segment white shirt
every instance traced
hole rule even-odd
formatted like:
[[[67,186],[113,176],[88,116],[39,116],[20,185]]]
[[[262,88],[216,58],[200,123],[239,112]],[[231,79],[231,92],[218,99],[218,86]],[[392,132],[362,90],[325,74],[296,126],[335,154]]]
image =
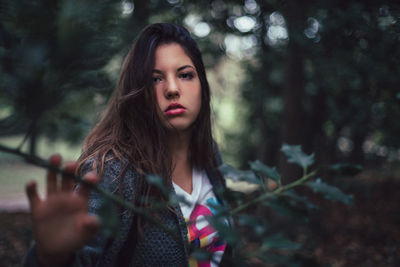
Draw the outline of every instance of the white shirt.
[[[221,260],[227,244],[219,240],[217,232],[214,230],[205,218],[205,217],[214,215],[215,211],[211,205],[216,205],[220,204],[217,199],[213,191],[207,175],[204,170],[200,171],[193,168],[192,173],[192,181],[193,189],[191,194],[188,193],[176,184],[174,182],[173,184],[176,194],[183,197],[187,201],[189,205],[185,203],[180,203],[181,210],[184,217],[187,222],[191,222],[188,226],[188,238],[191,244],[193,244],[198,248],[202,248],[213,254],[212,255],[212,261],[201,261],[191,258],[189,260],[189,266],[205,266],[216,267]]]

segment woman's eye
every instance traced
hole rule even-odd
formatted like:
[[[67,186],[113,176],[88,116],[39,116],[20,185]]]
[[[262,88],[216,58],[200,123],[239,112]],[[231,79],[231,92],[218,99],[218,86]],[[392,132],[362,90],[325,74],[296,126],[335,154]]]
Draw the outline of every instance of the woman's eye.
[[[180,76],[182,79],[186,79],[189,80],[193,79],[194,75],[194,74],[189,72],[187,73],[181,73]]]
[[[161,81],[161,78],[159,77],[153,77],[153,83],[157,83]]]

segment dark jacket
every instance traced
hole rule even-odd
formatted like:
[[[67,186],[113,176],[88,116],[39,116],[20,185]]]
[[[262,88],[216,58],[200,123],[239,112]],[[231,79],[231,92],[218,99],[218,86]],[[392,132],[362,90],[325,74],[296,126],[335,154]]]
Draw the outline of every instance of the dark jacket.
[[[136,235],[134,242],[126,242],[132,233],[135,215],[127,210],[123,210],[121,214],[121,225],[119,235],[113,238],[106,238],[99,233],[92,242],[76,252],[74,258],[69,262],[68,266],[86,267],[93,266],[121,266],[122,263],[127,266],[188,266],[188,259],[190,251],[188,239],[187,227],[180,209],[179,204],[173,207],[175,212],[165,209],[159,213],[161,220],[181,238],[178,242],[168,234],[154,224],[146,223],[143,227],[143,239]],[[136,178],[138,174],[133,168],[128,168],[124,176],[121,192],[118,192],[119,188],[120,179],[119,178],[123,167],[119,160],[114,160],[106,163],[103,176],[99,186],[110,192],[117,192],[121,194],[128,201],[133,201],[135,197],[135,189],[138,185]],[[217,197],[223,205],[227,205],[221,197],[217,194],[218,190],[226,186],[224,182],[219,179],[215,169],[209,167],[206,171]],[[97,192],[93,192],[89,200],[89,213],[97,213],[102,201],[102,196]],[[35,244],[29,250],[24,261],[24,266],[28,267],[40,266],[35,251]],[[89,162],[82,167],[82,175],[91,170],[91,162]],[[133,254],[129,253],[132,248]]]

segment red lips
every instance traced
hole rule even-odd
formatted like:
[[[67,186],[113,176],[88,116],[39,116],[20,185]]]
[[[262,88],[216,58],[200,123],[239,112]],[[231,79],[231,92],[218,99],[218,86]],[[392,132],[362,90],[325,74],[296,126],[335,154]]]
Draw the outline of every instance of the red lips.
[[[178,115],[184,113],[186,110],[186,108],[180,104],[178,103],[172,103],[164,110],[165,115]]]

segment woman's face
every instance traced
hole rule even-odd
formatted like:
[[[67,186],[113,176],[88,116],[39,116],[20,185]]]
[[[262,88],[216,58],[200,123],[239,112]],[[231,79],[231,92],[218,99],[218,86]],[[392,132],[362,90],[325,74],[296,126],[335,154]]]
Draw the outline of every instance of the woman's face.
[[[153,72],[153,82],[157,100],[161,113],[161,118],[165,126],[169,129],[173,129],[181,132],[190,131],[192,125],[196,119],[200,111],[201,105],[201,84],[195,67],[192,61],[179,44],[175,43],[171,43],[158,46],[155,52],[155,66]]]

